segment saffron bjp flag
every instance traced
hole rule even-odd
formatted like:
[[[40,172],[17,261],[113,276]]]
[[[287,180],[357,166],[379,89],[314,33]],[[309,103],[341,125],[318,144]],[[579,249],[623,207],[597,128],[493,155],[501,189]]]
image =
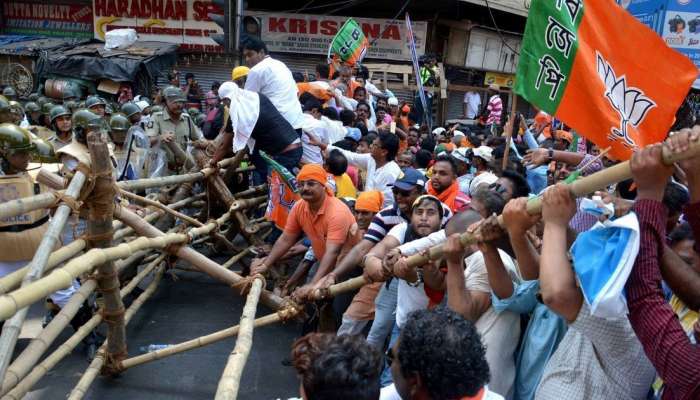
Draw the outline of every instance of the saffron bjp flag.
[[[620,160],[630,159],[633,149],[664,140],[674,120],[675,113],[698,75],[698,70],[688,58],[667,46],[657,34],[634,18],[612,0],[532,0],[519,60],[515,89],[526,100],[559,119],[602,148],[611,147],[610,156]]]
[[[265,216],[268,221],[273,222],[278,229],[284,230],[288,216],[296,201],[300,199],[296,182],[296,177],[289,172],[286,168],[275,161],[262,151],[260,151],[260,155],[264,159],[271,171],[268,178],[269,198]]]
[[[330,64],[333,60],[333,56],[343,64],[351,67],[360,63],[365,56],[369,47],[369,43],[360,26],[354,19],[349,18],[340,28],[334,37],[328,51],[328,61]]]

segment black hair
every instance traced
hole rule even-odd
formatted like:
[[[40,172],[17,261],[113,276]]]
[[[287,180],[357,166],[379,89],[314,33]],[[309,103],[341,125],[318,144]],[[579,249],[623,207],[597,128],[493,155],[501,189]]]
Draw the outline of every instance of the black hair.
[[[351,126],[355,119],[355,113],[351,110],[344,109],[340,111],[340,115],[339,116],[340,120],[343,124],[343,126]]]
[[[345,156],[339,151],[334,149],[329,154],[326,160],[326,164],[328,167],[329,172],[335,176],[340,176],[344,174],[347,170],[348,162]]]
[[[475,135],[469,135],[468,138],[469,142],[475,147],[479,147],[482,145],[482,141]]]
[[[193,73],[189,72],[185,74],[185,79],[187,80],[191,78],[194,79],[195,77]]]
[[[328,79],[330,74],[330,68],[329,64],[325,63],[318,63],[316,67],[316,71],[318,75],[317,78],[320,79]]]
[[[378,136],[381,143],[382,148],[387,151],[386,158],[387,162],[389,161],[393,161],[395,158],[399,148],[399,141],[397,136],[391,133],[382,133]]]
[[[525,177],[518,173],[512,170],[503,170],[501,176],[503,178],[507,179],[512,182],[513,188],[513,198],[526,197],[530,194],[530,188]]]
[[[365,96],[367,96],[367,90],[363,87],[360,86],[355,88],[353,93],[353,97],[358,93],[356,92],[361,91],[365,93]],[[359,102],[358,105],[359,107]],[[369,107],[369,104],[368,105]]]
[[[382,111],[386,113],[388,113],[388,111],[385,107],[379,106],[378,105],[375,109],[375,113],[380,113],[378,112]]]
[[[479,187],[476,192],[472,194],[472,201],[479,201],[484,207],[488,215],[501,214],[505,205],[505,201],[501,195],[491,190],[483,184],[483,187]]]
[[[369,132],[366,126],[363,122],[356,122],[355,127],[361,131],[361,136],[365,136],[369,134],[374,134],[376,137],[377,133],[374,131]]]
[[[668,182],[670,183],[666,185],[662,202],[667,208],[670,215],[677,213],[681,213],[684,206],[688,204],[690,200],[688,191],[684,187],[677,183],[673,182]]]
[[[415,155],[415,162],[417,167],[420,168],[424,169],[428,168],[429,164],[432,159],[432,154],[431,152],[424,149],[420,149]]]
[[[167,74],[167,79],[168,81],[172,81],[174,78],[175,80],[176,74],[172,72]]]
[[[332,120],[338,120],[338,114],[337,110],[333,107],[326,107],[321,110],[322,115],[323,115]]]
[[[331,78],[333,80],[337,79],[340,75],[340,72],[337,70],[335,70],[332,75]]]
[[[243,46],[243,50],[251,50],[256,52],[260,52],[262,51],[266,54],[268,54],[268,50],[265,43],[261,39],[251,36],[248,40],[244,42]]]
[[[624,199],[629,200],[635,200],[637,192],[636,187],[637,186],[633,187],[634,181],[633,179],[629,179],[624,181],[619,182],[616,186],[616,190],[619,196]]]
[[[303,110],[306,111],[311,111],[314,109],[321,110],[321,104],[319,100],[314,97],[309,99],[304,103]]]
[[[436,146],[436,140],[431,137],[429,137],[422,140],[420,145],[421,149],[425,150],[431,153],[431,155],[434,151]]]
[[[213,90],[218,89],[221,85],[219,81],[213,81],[212,83],[211,90]]]
[[[379,378],[383,359],[380,352],[359,335],[339,335],[324,333],[311,333],[299,339],[294,343],[292,352],[293,364],[301,380],[307,398],[314,400],[375,400],[379,398],[380,390]]]
[[[291,73],[294,80],[296,83],[300,83],[305,81],[304,75],[300,72],[296,71]]]
[[[435,160],[435,163],[440,162],[448,162],[451,167],[452,171],[455,176],[458,176],[458,169],[456,164],[453,158],[447,155],[440,155],[442,156],[438,156]]]
[[[406,377],[416,374],[420,377],[429,397],[433,399],[455,399],[474,396],[489,382],[490,376],[489,368],[485,355],[486,350],[474,325],[457,313],[445,307],[439,307],[432,310],[418,310],[410,313],[401,333],[396,356],[400,363],[402,375]]]
[[[369,79],[369,71],[367,67],[363,65],[361,65],[357,68],[357,72],[356,76],[364,79],[367,80]]]
[[[686,240],[690,240],[694,241],[695,240],[692,229],[688,222],[684,222],[678,225],[669,235],[670,246],[672,246],[682,241]]]
[[[303,92],[299,97],[299,101],[302,105],[309,101],[310,100],[314,99],[320,102],[320,101],[317,97],[313,96],[310,92]]]
[[[356,143],[350,139],[343,139],[334,143],[333,142],[333,146],[341,149],[354,152],[355,151],[357,147],[357,143]]]
[[[442,220],[444,213],[443,203],[435,197],[433,196],[426,196],[421,198],[420,199],[420,200],[413,204],[412,207],[412,211],[416,208],[421,205],[425,202],[432,202],[436,206],[440,220]]]
[[[362,136],[360,140],[360,142],[364,142],[368,145],[371,145],[378,136],[374,133],[369,133],[367,134]]]
[[[370,105],[365,101],[359,101],[356,107],[356,110],[362,105],[366,106],[369,112],[370,111],[371,111]],[[356,90],[359,89],[358,87]]]

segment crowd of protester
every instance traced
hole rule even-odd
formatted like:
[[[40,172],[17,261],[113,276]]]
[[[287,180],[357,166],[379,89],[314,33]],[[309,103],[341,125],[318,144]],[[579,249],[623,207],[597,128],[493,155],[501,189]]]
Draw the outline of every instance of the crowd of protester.
[[[266,274],[296,260],[286,277],[270,283],[278,293],[310,307],[299,338],[293,345],[291,362],[300,377],[300,397],[310,400],[331,399],[700,399],[700,321],[700,249],[694,236],[700,233],[700,158],[695,157],[668,167],[661,162],[661,144],[637,150],[631,161],[633,178],[603,189],[585,201],[573,198],[566,184],[616,164],[601,150],[543,111],[531,116],[505,115],[501,88],[494,85],[465,94],[464,115],[469,122],[427,128],[433,121],[414,101],[400,101],[390,90],[373,85],[366,69],[320,63],[312,76],[292,72],[285,64],[269,55],[263,42],[254,39],[244,44],[245,65],[232,70],[231,82],[215,83],[207,93],[189,73],[183,86],[176,71],[168,76],[169,86],[152,93],[152,99],[134,98],[115,106],[94,95],[82,103],[67,96],[61,106],[37,97],[23,105],[0,97],[0,121],[52,133],[45,138],[58,150],[75,142],[76,129],[89,129],[102,117],[111,130],[118,180],[174,174],[182,168],[168,145],[171,141],[185,149],[215,145],[211,165],[242,150],[255,168],[250,184],[264,184],[272,174],[267,157],[295,176],[300,198],[290,209],[285,225],[268,237],[268,244],[257,249],[250,274]],[[615,314],[603,315],[582,281],[588,263],[610,267],[598,259],[620,250],[589,234],[594,226],[636,215],[639,237],[638,254],[622,292],[624,306]],[[668,136],[666,150],[683,153],[700,135],[693,119]],[[367,283],[356,291],[321,300],[316,294],[334,284],[362,275]],[[426,254],[436,244],[443,244],[441,257],[416,268],[409,257]],[[11,153],[3,153],[2,175],[16,173]],[[543,204],[541,216],[528,213],[528,201],[539,196]],[[439,72],[429,65],[419,76],[429,86]],[[80,154],[65,150],[62,160],[67,167]],[[477,239],[469,245],[459,237],[469,231]]]

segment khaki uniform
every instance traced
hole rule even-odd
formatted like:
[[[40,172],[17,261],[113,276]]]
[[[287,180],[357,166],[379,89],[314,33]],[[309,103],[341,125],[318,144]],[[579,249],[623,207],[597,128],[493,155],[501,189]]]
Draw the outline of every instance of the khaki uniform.
[[[160,137],[170,132],[174,133],[174,141],[185,151],[187,151],[187,146],[190,141],[196,141],[204,139],[203,134],[191,118],[188,113],[183,112],[177,121],[173,120],[167,111],[163,111],[152,114],[149,122],[146,128],[146,134],[149,138]],[[155,146],[160,146],[165,152],[169,171],[173,171],[177,170],[176,160],[172,152],[162,143]]]
[[[39,209],[8,218],[0,219],[0,264],[5,262],[28,261],[32,259],[48,227],[49,217],[49,209]],[[0,203],[36,195],[48,191],[45,187],[35,182],[26,171],[15,175],[0,175]]]
[[[55,132],[52,130],[40,125],[31,125],[27,127],[27,131],[28,130],[32,132],[44,140],[48,140],[52,137],[55,136]]]
[[[66,141],[61,140],[54,132],[54,134],[46,140],[53,146],[55,152],[62,148],[72,143],[72,136]]]

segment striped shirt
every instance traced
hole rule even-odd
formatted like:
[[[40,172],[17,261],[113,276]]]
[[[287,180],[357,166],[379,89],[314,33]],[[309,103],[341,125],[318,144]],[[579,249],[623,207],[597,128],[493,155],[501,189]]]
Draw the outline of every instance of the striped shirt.
[[[398,225],[405,222],[410,222],[409,219],[405,218],[398,207],[398,205],[392,205],[381,210],[373,218],[367,231],[364,236],[364,239],[376,244],[380,242],[394,226]],[[447,206],[443,204],[443,213],[442,226],[444,226],[453,214]]]
[[[636,201],[633,209],[639,220],[641,239],[640,247],[634,267],[626,285],[626,294],[629,311],[629,320],[647,355],[656,368],[658,374],[664,381],[665,385],[662,399],[698,399],[700,395],[700,347],[691,343],[670,305],[665,301],[661,286],[662,277],[659,268],[660,258],[663,251],[667,210],[661,202],[644,199]]]
[[[487,111],[489,112],[487,120],[487,125],[492,124],[500,124],[501,120],[503,105],[502,101],[499,95],[496,94],[490,98],[487,107]]]

